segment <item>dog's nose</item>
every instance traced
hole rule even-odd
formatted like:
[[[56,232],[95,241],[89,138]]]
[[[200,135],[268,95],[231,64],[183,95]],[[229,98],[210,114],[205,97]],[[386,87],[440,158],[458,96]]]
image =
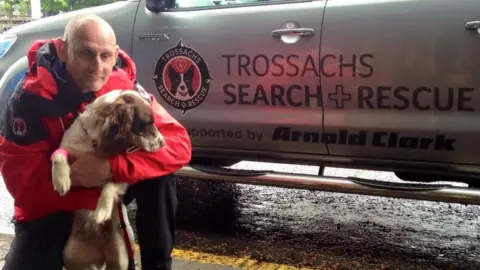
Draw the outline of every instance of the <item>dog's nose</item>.
[[[185,90],[185,86],[183,85],[181,85],[180,88],[181,90]]]

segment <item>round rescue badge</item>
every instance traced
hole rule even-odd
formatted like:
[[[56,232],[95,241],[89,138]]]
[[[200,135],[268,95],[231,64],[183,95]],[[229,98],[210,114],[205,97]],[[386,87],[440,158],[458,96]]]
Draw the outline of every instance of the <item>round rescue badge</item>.
[[[176,46],[168,49],[162,54],[157,62],[153,79],[155,83],[157,90],[164,101],[173,107],[181,111],[182,114],[199,106],[207,97],[212,79],[210,76],[207,64],[198,52],[191,48],[186,46],[182,39]]]
[[[12,131],[15,136],[17,136],[24,137],[27,132],[27,127],[25,121],[21,118],[15,118],[12,123]]]

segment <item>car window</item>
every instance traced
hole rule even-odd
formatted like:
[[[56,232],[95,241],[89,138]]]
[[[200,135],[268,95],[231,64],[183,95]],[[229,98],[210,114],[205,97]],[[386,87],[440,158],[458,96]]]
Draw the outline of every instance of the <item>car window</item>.
[[[213,1],[209,0],[176,0],[175,3],[175,8],[188,8],[205,7],[214,6],[216,5]]]
[[[210,7],[230,5],[258,4],[261,4],[277,2],[291,2],[296,0],[175,0],[175,8],[193,8]]]

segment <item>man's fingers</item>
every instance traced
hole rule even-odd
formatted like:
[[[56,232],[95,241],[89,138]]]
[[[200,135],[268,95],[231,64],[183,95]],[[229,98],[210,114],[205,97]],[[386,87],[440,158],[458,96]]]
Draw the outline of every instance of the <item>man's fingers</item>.
[[[83,153],[75,150],[74,149],[66,148],[65,150],[67,151],[68,155],[69,156],[76,157],[76,158],[80,157]]]
[[[74,162],[71,166],[70,164],[71,173],[70,177],[71,177],[73,187],[74,186],[82,186],[81,179],[82,175],[82,172],[78,165],[82,165]]]
[[[81,186],[81,183],[80,185],[79,180],[76,174],[72,171],[71,178],[72,182],[72,186]]]
[[[67,155],[67,160],[70,165],[71,165],[79,158],[73,155]]]
[[[78,158],[82,156],[82,153],[71,149],[66,149],[67,155],[67,159],[69,164],[71,164],[75,162]]]

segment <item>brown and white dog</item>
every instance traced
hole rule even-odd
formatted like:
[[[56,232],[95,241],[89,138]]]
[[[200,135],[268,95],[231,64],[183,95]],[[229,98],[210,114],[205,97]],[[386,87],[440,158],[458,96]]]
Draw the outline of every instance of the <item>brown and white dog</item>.
[[[67,158],[68,151],[91,152],[106,156],[116,155],[132,146],[147,151],[156,151],[165,144],[164,138],[154,124],[154,118],[153,111],[148,101],[138,92],[134,90],[115,90],[101,96],[86,107],[84,112],[80,114],[65,133],[59,149],[52,154],[52,180],[55,191],[63,195],[71,189],[70,169]],[[128,187],[127,183],[115,183],[109,181],[103,187],[95,211],[80,210],[75,213],[72,232],[64,250],[64,260],[65,266],[68,270],[101,269],[109,269],[124,270],[128,268],[129,260],[126,242],[130,244],[133,251],[134,235],[128,219],[125,205],[117,204]],[[119,226],[122,222],[120,214],[125,217],[123,221],[127,231],[128,239],[124,239],[123,233]],[[117,205],[122,205],[120,210]]]

